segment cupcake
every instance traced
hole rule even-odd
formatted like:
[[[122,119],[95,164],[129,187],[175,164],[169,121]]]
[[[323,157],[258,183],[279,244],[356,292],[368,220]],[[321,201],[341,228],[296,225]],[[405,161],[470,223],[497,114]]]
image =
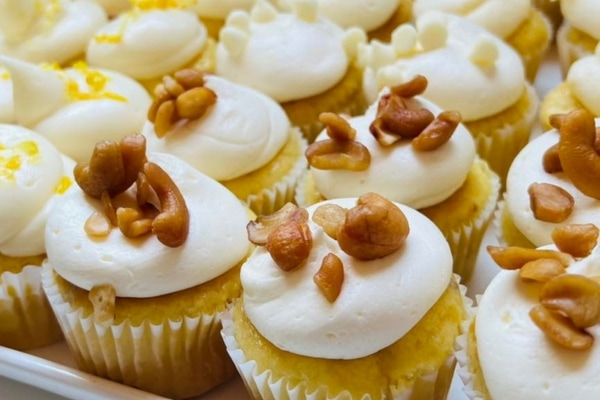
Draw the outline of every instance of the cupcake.
[[[16,125],[0,124],[0,198],[2,209],[0,216],[0,314],[0,345],[20,350],[27,350],[48,345],[62,340],[62,335],[53,313],[42,290],[41,279],[41,266],[45,257],[44,232],[45,224],[55,204],[71,189],[73,161],[64,156],[44,137],[30,130]]]
[[[540,116],[543,127],[546,130],[551,129],[550,118],[553,114],[565,114],[580,108],[584,108],[595,116],[600,116],[600,103],[597,94],[600,89],[600,48],[598,45],[595,54],[591,54],[580,58],[572,63],[563,82],[560,83],[555,87],[549,91],[542,101],[540,109]]]
[[[297,181],[307,165],[304,155],[306,143],[299,130],[291,126],[288,118],[279,104],[265,95],[248,87],[239,85],[217,76],[204,74],[197,70],[188,69],[176,72],[173,76],[167,76],[159,87],[149,114],[150,120],[146,124],[142,132],[148,139],[148,150],[173,154],[183,159],[200,171],[222,183],[257,214],[270,214],[294,199],[294,191]],[[176,111],[167,113],[168,108]]]
[[[64,65],[84,55],[87,44],[96,31],[104,26],[107,22],[107,15],[99,4],[89,1],[53,0],[40,0],[38,1],[4,1],[0,6],[0,54],[35,63],[48,62],[54,62]]]
[[[383,90],[379,100],[369,108],[364,115],[346,119],[336,114],[325,115],[327,127],[308,148],[306,154],[310,169],[298,186],[296,199],[299,205],[309,205],[325,199],[356,197],[365,192],[375,192],[395,201],[419,210],[435,223],[449,242],[454,260],[454,269],[466,282],[473,271],[480,244],[493,212],[499,192],[499,178],[489,168],[486,162],[476,156],[473,138],[460,121],[460,113],[445,111],[418,95],[427,85],[427,80],[421,75],[408,83]]]
[[[88,160],[96,142],[104,139],[117,141],[131,133],[140,132],[146,119],[146,112],[151,103],[151,98],[145,89],[136,81],[120,73],[90,67],[83,62],[74,63],[72,67],[63,69],[48,65],[36,65],[1,56],[1,61],[9,71],[14,89],[14,106],[15,118],[17,122],[45,136],[62,152],[77,161]]]
[[[363,29],[367,34],[369,39],[376,39],[385,42],[389,42],[393,31],[398,25],[410,21],[412,17],[413,4],[413,0],[317,0],[319,14],[344,28],[358,27]],[[293,0],[279,0],[280,7],[290,10]]]
[[[218,39],[219,33],[225,22],[229,14],[235,10],[242,10],[249,11],[255,2],[257,0],[200,0],[194,4],[193,9],[198,15],[200,19],[207,29],[208,36],[214,39]]]
[[[560,5],[563,16],[563,21],[557,33],[556,40],[560,66],[563,74],[566,74],[571,64],[576,60],[582,57],[593,53],[600,38],[600,29],[596,23],[594,16],[600,12],[600,4],[593,1],[570,0],[568,1],[561,1]]]
[[[565,225],[552,231],[555,245],[532,249],[516,247],[489,247],[493,259],[503,268],[494,278],[478,301],[477,313],[467,334],[461,340],[461,349],[458,354],[461,376],[465,382],[465,391],[469,399],[503,400],[558,399],[570,397],[583,400],[600,398],[600,385],[596,378],[600,372],[600,341],[600,317],[596,302],[600,295],[600,286],[598,282],[600,249],[598,245],[598,228],[595,224]]]
[[[289,205],[277,213],[251,222],[248,227],[248,238],[258,245],[240,270],[243,294],[223,321],[223,334],[228,351],[252,397],[259,399],[383,399],[400,398],[445,400],[453,372],[455,340],[469,314],[461,289],[452,273],[452,259],[446,240],[429,220],[414,210],[370,192],[358,198],[338,199],[317,204],[306,209]]]
[[[495,222],[497,234],[501,243],[525,247],[538,247],[551,243],[551,232],[557,227],[567,224],[593,223],[600,225],[600,177],[595,176],[600,160],[594,143],[596,135],[596,127],[600,126],[600,120],[596,119],[585,110],[580,109],[553,120],[557,128],[546,132],[532,140],[515,159],[509,171],[504,199],[502,203]]]
[[[517,0],[509,1],[487,0],[474,2],[469,0],[452,0],[441,2],[437,0],[416,0],[414,8],[414,12],[417,19],[422,15],[432,10],[442,11],[462,16],[476,23],[503,40],[517,51],[525,66],[525,75],[530,82],[534,81],[541,62],[550,45],[553,34],[552,26],[544,14],[532,4],[531,0]]]
[[[391,45],[382,45],[376,42],[361,49],[361,61],[367,65],[365,81],[377,87],[391,86],[408,81],[418,74],[425,76],[429,82],[423,96],[445,109],[461,112],[463,122],[475,139],[478,153],[500,177],[503,183],[511,161],[528,141],[537,116],[539,99],[532,85],[526,80],[522,63],[518,55],[511,47],[470,20],[459,16],[432,11],[419,16],[414,25],[406,24],[396,30]]]
[[[194,65],[207,70],[212,69],[214,48],[214,41],[208,39],[206,28],[190,8],[185,0],[176,0],[168,2],[153,0],[134,0],[132,9],[122,13],[96,32],[87,47],[86,59],[89,66],[117,71],[141,82],[151,92],[163,75],[172,73],[179,69]]]
[[[175,156],[157,153],[145,154],[145,141],[142,135],[129,135],[120,142],[104,141],[98,143],[89,163],[77,163],[74,173],[78,185],[57,203],[46,227],[47,260],[43,263],[42,284],[79,368],[87,372],[169,398],[184,398],[196,396],[229,379],[235,372],[220,336],[220,315],[240,293],[239,268],[251,248],[244,229],[250,215],[246,207],[224,187]]]
[[[271,97],[282,105],[293,126],[298,126],[310,143],[323,127],[317,116],[325,111],[355,114],[363,112],[367,105],[362,87],[362,70],[355,65],[354,58],[358,42],[365,40],[364,31],[354,28],[345,31],[333,23],[317,15],[317,0],[294,1],[294,12],[279,12],[265,0],[258,0],[250,12],[236,11],[230,14],[220,34],[220,39],[216,49],[216,74],[237,83],[251,87]]]

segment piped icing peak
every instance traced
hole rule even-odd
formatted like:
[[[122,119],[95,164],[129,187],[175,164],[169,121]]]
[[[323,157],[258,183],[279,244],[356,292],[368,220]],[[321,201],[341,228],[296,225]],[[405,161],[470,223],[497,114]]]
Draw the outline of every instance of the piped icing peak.
[[[358,44],[366,42],[366,34],[362,30],[355,28],[345,31],[328,21],[316,16],[316,4],[314,0],[299,0],[295,2],[291,12],[279,12],[265,0],[259,0],[249,12],[238,10],[229,15],[220,34],[216,58],[216,73],[230,80],[249,86],[266,94],[281,102],[307,97],[320,93],[335,85],[345,74],[351,58],[355,57]]]
[[[207,32],[204,25],[193,11],[170,3],[152,3],[141,9],[136,8],[129,12],[123,13],[96,32],[95,36],[89,41],[86,55],[88,63],[93,66],[118,71],[139,80],[156,78],[174,71],[182,67],[200,55],[204,48],[207,40]]]
[[[332,359],[352,359],[367,356],[397,341],[414,326],[447,288],[451,278],[452,260],[447,242],[432,222],[414,210],[369,192],[357,198],[345,198],[319,203],[306,209],[291,208],[284,211],[284,216],[268,216],[248,225],[249,239],[260,244],[242,267],[241,276],[245,312],[258,331],[280,349],[302,355]],[[389,229],[377,239],[359,231],[360,219],[369,219],[374,225],[383,224]],[[278,238],[293,233],[294,240],[294,252],[280,252]],[[386,243],[387,251],[379,253],[378,239]],[[363,300],[375,296],[381,301],[367,303]],[[263,230],[270,231],[265,242],[261,239],[264,235]],[[423,280],[424,276],[432,277],[433,281]],[[424,257],[428,262],[420,262]]]
[[[27,0],[23,1],[5,1],[0,4],[0,53],[9,56],[33,62],[53,62],[64,63],[84,53],[87,42],[97,30],[107,23],[107,15],[100,5],[88,1],[44,0]]]
[[[499,39],[476,24],[462,17],[435,11],[431,11],[420,16],[413,25],[404,24],[395,30],[390,44],[375,42],[359,48],[360,53],[359,59],[366,68],[364,82],[373,82],[379,88],[392,85],[404,81],[417,74],[421,74],[427,77],[429,84],[424,96],[446,109],[451,108],[460,111],[465,121],[477,120],[500,112],[512,105],[521,97],[525,88],[525,78],[523,65],[517,53]]]
[[[15,116],[19,123],[31,128],[44,135],[65,154],[78,161],[88,158],[91,146],[100,139],[119,139],[126,134],[141,130],[151,100],[145,89],[132,79],[115,72],[91,68],[82,62],[76,63],[70,68],[62,69],[54,65],[37,65],[3,57],[0,59],[10,72],[15,90],[14,97]]]
[[[600,44],[595,49],[595,53],[581,58],[573,62],[569,69],[565,80],[576,99],[586,108],[596,116],[600,116],[600,98],[596,95],[600,89]]]

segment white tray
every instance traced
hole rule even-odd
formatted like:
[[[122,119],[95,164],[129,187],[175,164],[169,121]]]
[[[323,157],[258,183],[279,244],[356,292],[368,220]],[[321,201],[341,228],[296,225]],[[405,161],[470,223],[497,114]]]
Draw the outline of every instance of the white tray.
[[[120,399],[163,399],[157,396],[78,371],[66,343],[57,344],[26,353],[16,351],[0,346],[0,399],[61,399],[65,398],[93,400]],[[474,275],[468,285],[468,294],[471,298],[481,293],[498,270],[485,250],[485,245],[497,243],[489,231],[484,238]],[[535,86],[541,98],[561,80],[556,54],[553,49],[548,55],[539,71]],[[196,400],[246,400],[250,399],[240,378],[235,378]],[[466,400],[460,380],[455,374],[448,400]]]

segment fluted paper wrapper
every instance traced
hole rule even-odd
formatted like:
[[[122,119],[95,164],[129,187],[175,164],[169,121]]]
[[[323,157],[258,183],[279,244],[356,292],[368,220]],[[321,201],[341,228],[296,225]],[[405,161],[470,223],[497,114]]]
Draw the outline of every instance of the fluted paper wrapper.
[[[301,152],[292,169],[281,180],[271,187],[265,188],[259,193],[250,195],[245,201],[249,208],[258,215],[266,215],[274,213],[282,207],[288,202],[294,202],[295,194],[295,190],[301,176],[306,169],[308,164],[306,159],[304,153],[308,145],[306,140],[298,129],[293,129],[293,135],[295,135],[300,143]]]
[[[84,317],[82,308],[73,308],[60,292],[55,282],[52,268],[44,264],[42,274],[43,286],[79,368],[87,372],[135,387],[145,391],[172,398],[187,398],[199,395],[231,378],[235,374],[235,369],[228,357],[220,336],[221,324],[221,314],[186,317],[182,320],[167,320],[160,324],[144,321],[138,326],[134,326],[127,320],[117,325],[104,326],[94,322],[92,316]]]
[[[41,276],[41,270],[39,266],[27,265],[19,273],[3,272],[0,277],[0,345],[19,350],[28,350],[49,345],[62,340],[63,336],[52,310],[42,289]]]
[[[305,382],[294,386],[284,377],[277,380],[271,370],[260,370],[255,360],[248,360],[234,337],[233,307],[223,314],[223,327],[222,334],[227,350],[245,385],[249,395],[256,400],[266,399],[281,400],[354,400],[349,392],[342,392],[336,395],[330,394],[327,386],[321,385],[314,391],[309,393]],[[413,387],[400,391],[396,387],[382,388],[382,393],[389,392],[393,394],[392,398],[396,400],[446,400],[455,370],[456,359],[453,354],[442,364],[438,370],[415,379]],[[468,326],[473,317],[472,302],[466,295],[466,287],[460,284],[460,290],[465,306],[465,320],[461,326],[463,328]],[[361,400],[371,400],[371,395],[364,395]],[[460,282],[460,277],[454,274],[455,281]]]
[[[583,43],[578,43],[570,40],[569,35],[569,31],[571,31],[572,27],[569,23],[563,21],[556,34],[556,40],[557,50],[562,76],[565,77],[569,71],[570,67],[576,60],[593,54],[593,49],[586,48],[587,46]]]

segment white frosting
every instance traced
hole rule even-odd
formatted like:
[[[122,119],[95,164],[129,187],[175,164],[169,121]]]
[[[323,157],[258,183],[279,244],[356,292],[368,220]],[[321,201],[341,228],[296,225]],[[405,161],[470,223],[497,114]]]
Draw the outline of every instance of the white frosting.
[[[142,130],[151,100],[146,90],[134,80],[117,72],[93,69],[81,65],[62,70],[50,69],[12,59],[2,58],[1,60],[10,71],[15,89],[14,97],[16,118],[18,122],[44,135],[62,152],[77,161],[88,161],[94,146],[99,140],[119,140],[125,135]]]
[[[16,257],[44,254],[44,230],[46,221],[54,204],[70,186],[73,181],[72,173],[74,162],[61,155],[57,149],[44,137],[28,129],[16,125],[0,124],[0,207],[1,211],[0,216],[0,253]]]
[[[198,0],[195,5],[194,9],[200,17],[207,18],[225,20],[230,13],[235,10],[250,10],[256,0]]]
[[[600,3],[593,0],[561,0],[560,5],[561,11],[565,20],[572,26],[586,33],[596,39],[600,39],[600,27],[597,22],[597,16],[600,12]]]
[[[253,8],[250,17],[246,12],[238,11],[231,14],[221,32],[216,52],[216,73],[230,80],[256,89],[281,102],[304,98],[324,92],[339,82],[345,74],[349,64],[343,41],[344,31],[331,22],[321,18],[309,21],[291,13],[277,13],[262,1]]]
[[[142,132],[147,138],[148,150],[173,154],[180,157],[202,172],[220,181],[224,181],[238,177],[258,169],[274,158],[288,140],[290,129],[290,123],[285,113],[278,103],[266,96],[252,89],[235,84],[216,76],[206,76],[205,86],[216,93],[217,99],[215,105],[209,108],[204,116],[196,120],[184,120],[177,124],[162,138],[157,137],[152,123],[147,122]]]
[[[428,87],[423,95],[444,109],[451,109],[459,111],[466,122],[481,119],[498,113],[513,105],[524,93],[526,82],[523,64],[518,54],[501,40],[478,25],[462,17],[432,11],[422,15],[416,22],[417,30],[408,24],[400,27],[395,30],[391,45],[373,44],[364,48],[362,57],[367,65],[377,76],[379,87],[390,86],[409,80],[417,74],[424,75],[428,80]]]
[[[551,234],[553,229],[559,226],[575,223],[594,223],[600,225],[600,201],[582,194],[573,184],[563,172],[550,174],[544,171],[542,162],[543,156],[547,149],[559,142],[559,134],[555,129],[541,135],[531,141],[515,158],[508,173],[505,197],[507,209],[514,224],[524,236],[536,246],[540,246],[552,243]],[[558,224],[540,221],[534,218],[530,205],[530,197],[527,190],[532,183],[549,183],[565,189],[574,199],[574,207],[571,214],[565,221]],[[596,119],[596,126],[600,126],[600,119]]]
[[[573,62],[569,69],[565,80],[576,99],[587,109],[596,116],[600,116],[600,99],[597,94],[600,89],[600,47],[598,47],[595,54],[583,57]]]
[[[565,399],[571,397],[581,400],[595,400],[600,398],[600,383],[597,378],[600,372],[600,325],[586,329],[595,339],[594,345],[588,350],[575,351],[563,348],[553,343],[532,321],[528,313],[534,305],[539,304],[538,299],[540,284],[522,282],[517,271],[500,271],[487,288],[479,303],[476,324],[477,350],[485,381],[491,397],[495,400],[542,400]],[[593,276],[600,275],[598,247],[592,256],[575,263],[567,270],[571,273]]]
[[[317,0],[319,14],[328,19],[345,28],[356,27],[360,27],[366,31],[370,31],[380,27],[384,24],[393,16],[402,0]],[[291,8],[290,3],[294,0],[279,0],[283,7],[287,9]]]
[[[17,58],[37,63],[42,62],[56,62],[62,64],[84,54],[88,42],[95,32],[107,23],[107,16],[104,10],[96,3],[88,1],[52,0],[31,0],[9,1],[0,1],[0,54]]]
[[[417,17],[426,12],[432,10],[437,10],[459,15],[467,18],[502,38],[506,38],[518,28],[527,19],[531,9],[531,4],[530,0],[416,0],[414,3],[414,13]]]
[[[13,95],[13,87],[12,80],[8,71],[4,66],[0,66],[0,123],[15,123],[15,117]]]
[[[311,253],[305,264],[292,271],[283,271],[274,262],[264,247],[258,247],[242,267],[241,276],[245,312],[258,331],[273,344],[283,350],[307,356],[332,359],[351,359],[367,356],[396,342],[414,326],[439,298],[447,288],[452,275],[452,259],[447,242],[432,222],[416,211],[405,206],[398,205],[407,217],[410,228],[410,232],[402,248],[388,256],[370,261],[361,261],[351,257],[339,249],[337,242],[326,235],[319,226],[309,221],[313,242]],[[333,303],[329,303],[313,281],[313,275],[319,270],[322,259],[331,252],[340,258],[344,266],[344,280],[340,295]],[[357,204],[355,199],[338,199],[331,201],[349,209]],[[314,205],[308,209],[311,214],[318,205]]]
[[[96,211],[102,212],[101,201],[86,196],[80,189],[70,191],[55,208],[48,220],[46,231],[46,244],[49,263],[64,278],[75,285],[87,290],[96,285],[109,284],[114,287],[117,297],[151,297],[178,291],[206,282],[224,273],[243,259],[249,248],[245,227],[249,218],[245,207],[229,191],[212,179],[202,174],[178,158],[167,154],[149,153],[149,160],[158,164],[169,174],[185,198],[190,217],[189,234],[184,244],[175,248],[168,247],[160,243],[154,234],[135,239],[128,239],[115,227],[107,237],[93,239],[84,232],[85,221]]]
[[[133,11],[122,14],[100,29],[90,41],[87,50],[87,60],[90,65],[102,68],[118,71],[137,79],[148,79],[155,78],[174,71],[190,62],[202,52],[207,39],[206,29],[193,12],[180,9],[151,9],[146,11]]]
[[[93,0],[100,4],[105,10],[109,16],[115,16],[131,8],[132,5],[130,0]]]
[[[462,186],[475,158],[475,148],[473,138],[463,125],[459,124],[449,141],[433,151],[415,151],[410,140],[402,140],[390,146],[382,146],[369,131],[369,126],[375,118],[377,102],[363,116],[353,117],[348,120],[350,124],[356,131],[356,140],[366,146],[371,156],[370,167],[364,171],[332,170],[320,170],[311,166],[310,170],[318,190],[325,198],[332,199],[340,197],[356,197],[368,192],[376,192],[392,200],[418,209],[436,204],[446,199]],[[409,108],[414,109],[427,108],[436,116],[443,110],[420,96],[407,101]],[[323,131],[316,139],[317,141],[328,139],[327,133]]]

